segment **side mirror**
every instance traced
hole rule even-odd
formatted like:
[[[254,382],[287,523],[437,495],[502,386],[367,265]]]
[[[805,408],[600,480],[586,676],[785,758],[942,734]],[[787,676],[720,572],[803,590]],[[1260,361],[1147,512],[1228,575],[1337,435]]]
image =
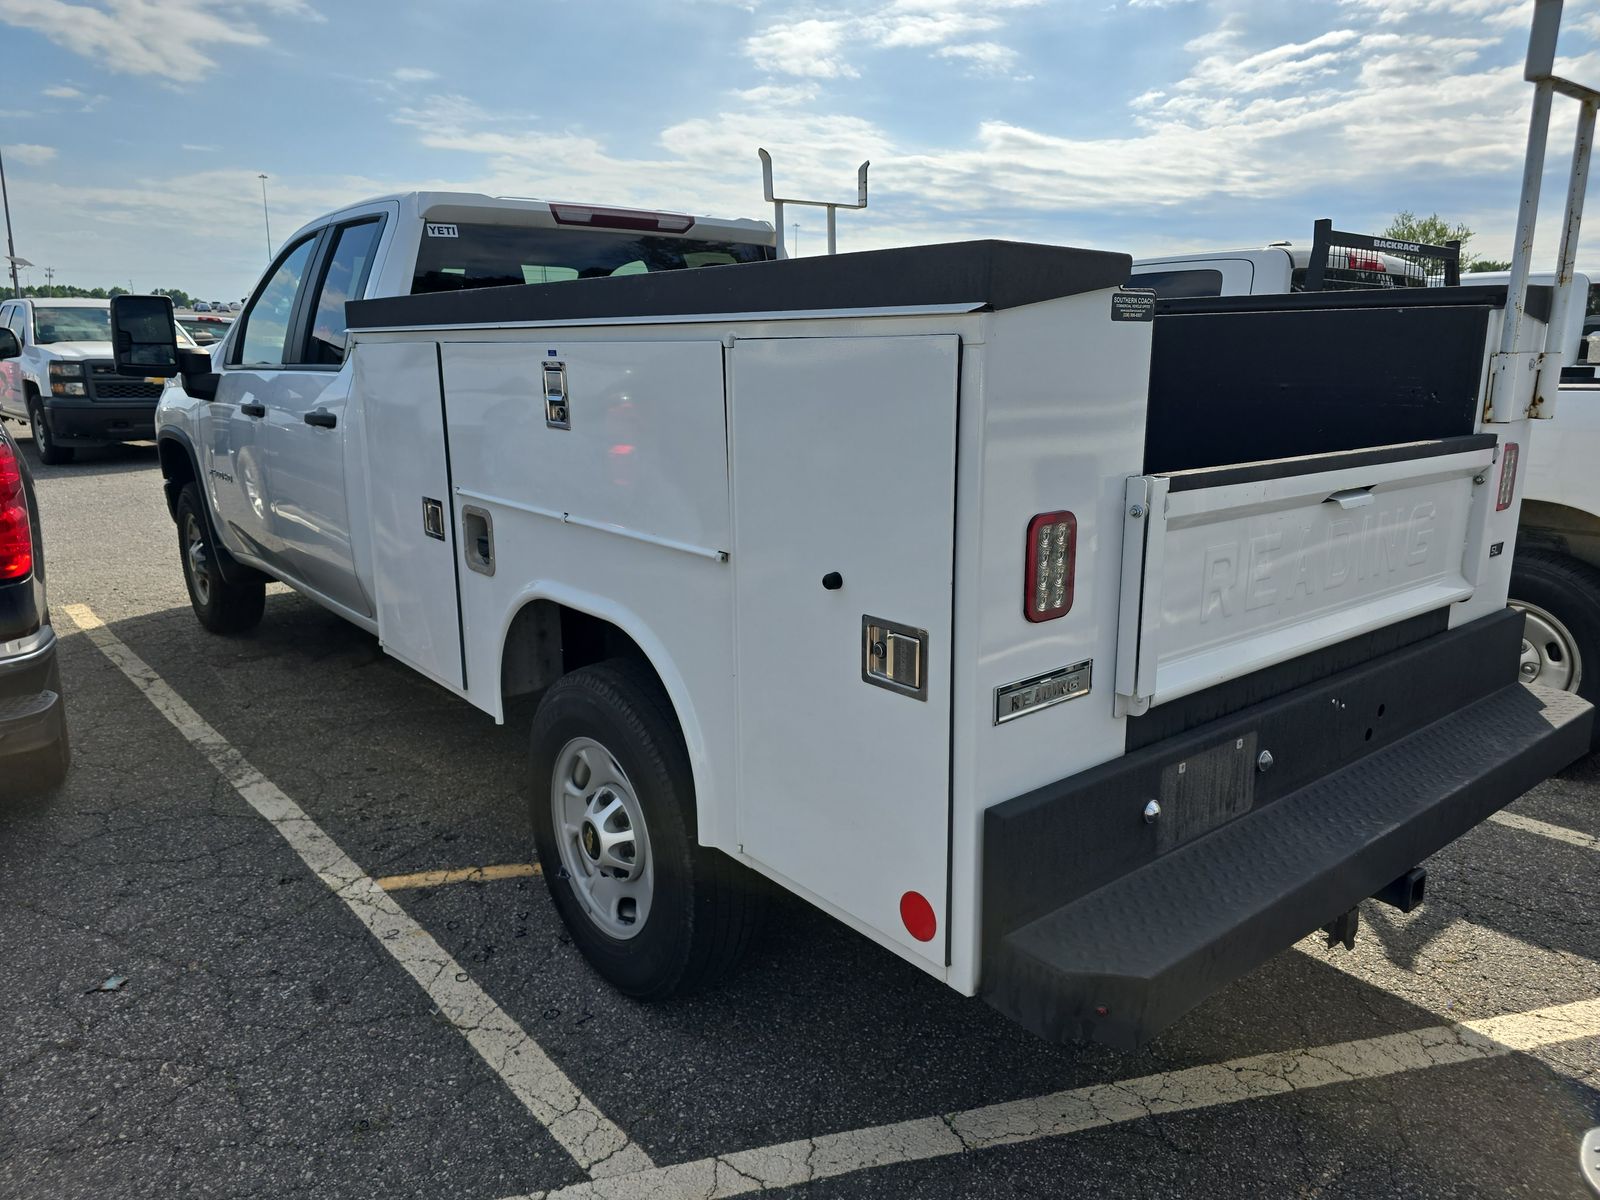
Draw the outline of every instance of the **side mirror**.
[[[115,369],[119,375],[170,378],[181,373],[172,304],[168,296],[120,295],[111,299],[110,318]]]
[[[17,358],[21,353],[21,345],[15,333],[10,328],[0,327],[0,361]]]

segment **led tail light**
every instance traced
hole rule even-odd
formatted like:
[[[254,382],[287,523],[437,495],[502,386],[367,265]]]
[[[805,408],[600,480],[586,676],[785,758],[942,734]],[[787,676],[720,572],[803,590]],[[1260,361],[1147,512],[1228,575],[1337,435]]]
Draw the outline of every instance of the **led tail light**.
[[[1031,622],[1040,622],[1060,617],[1069,611],[1073,598],[1077,527],[1074,515],[1066,510],[1034,515],[1027,528],[1024,615]]]
[[[11,444],[0,438],[0,582],[26,578],[33,570],[32,536],[20,462]]]
[[[1503,449],[1496,507],[1496,511],[1502,511],[1510,507],[1514,495],[1519,455],[1519,445],[1515,443],[1505,443]]]
[[[562,204],[550,204],[550,211],[557,224],[653,232],[682,233],[687,231],[696,223],[692,216],[675,213]]]

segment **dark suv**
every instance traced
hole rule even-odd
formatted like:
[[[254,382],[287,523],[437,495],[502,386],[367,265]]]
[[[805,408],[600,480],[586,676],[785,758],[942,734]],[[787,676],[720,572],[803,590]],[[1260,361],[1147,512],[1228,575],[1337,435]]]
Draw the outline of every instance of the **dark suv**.
[[[0,425],[0,799],[58,786],[67,772],[70,754],[54,635],[47,610],[41,533],[31,478],[15,443]],[[0,342],[14,335],[0,328]]]

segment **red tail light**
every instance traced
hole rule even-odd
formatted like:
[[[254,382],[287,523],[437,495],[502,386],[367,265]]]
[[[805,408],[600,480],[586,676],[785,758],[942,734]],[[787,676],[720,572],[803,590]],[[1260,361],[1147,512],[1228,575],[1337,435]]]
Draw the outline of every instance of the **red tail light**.
[[[682,233],[688,231],[695,223],[693,216],[664,212],[609,208],[564,204],[550,204],[550,210],[557,224],[655,232]]]
[[[1032,517],[1027,529],[1024,614],[1029,622],[1040,622],[1060,617],[1068,612],[1073,601],[1076,545],[1076,519],[1070,511],[1057,511]]]
[[[0,582],[25,578],[33,571],[32,536],[20,461],[10,443],[0,438]]]
[[[1519,455],[1519,445],[1515,443],[1506,443],[1503,447],[1503,451],[1496,507],[1496,511],[1502,511],[1510,507],[1514,495]]]

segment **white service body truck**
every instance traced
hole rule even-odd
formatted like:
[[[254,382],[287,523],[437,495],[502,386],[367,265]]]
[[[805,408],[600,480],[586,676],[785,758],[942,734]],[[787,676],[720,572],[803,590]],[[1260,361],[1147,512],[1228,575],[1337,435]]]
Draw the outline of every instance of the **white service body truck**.
[[[757,875],[782,884],[933,975],[1048,1036],[1138,1045],[1229,981],[1320,926],[1351,937],[1354,906],[1374,894],[1408,907],[1421,897],[1417,863],[1583,751],[1592,711],[1579,697],[1517,681],[1520,620],[1504,607],[1518,496],[1500,461],[1503,441],[1526,437],[1526,411],[1487,425],[1478,402],[1506,288],[1421,292],[1350,315],[1321,296],[1252,298],[1154,319],[1154,295],[1126,290],[1127,255],[987,241],[351,303],[341,381],[308,411],[338,412],[307,451],[233,436],[261,385],[195,365],[160,407],[163,454],[195,609],[211,628],[242,629],[261,617],[260,578],[282,578],[379,635],[385,650],[500,720],[510,695],[543,692],[533,726],[530,810],[545,877],[576,942],[603,975],[632,995],[659,996],[713,976],[735,959],[761,906]],[[1365,430],[1359,449],[1321,452],[1327,431],[1277,400],[1308,383],[1306,347],[1400,329],[1411,353],[1395,377],[1349,379],[1343,418]],[[340,550],[314,562],[264,533],[263,514],[289,514]],[[1222,378],[1262,346],[1280,347],[1252,375]],[[1435,401],[1397,410],[1394,390],[1417,386]],[[1223,412],[1194,403],[1228,383]]]

